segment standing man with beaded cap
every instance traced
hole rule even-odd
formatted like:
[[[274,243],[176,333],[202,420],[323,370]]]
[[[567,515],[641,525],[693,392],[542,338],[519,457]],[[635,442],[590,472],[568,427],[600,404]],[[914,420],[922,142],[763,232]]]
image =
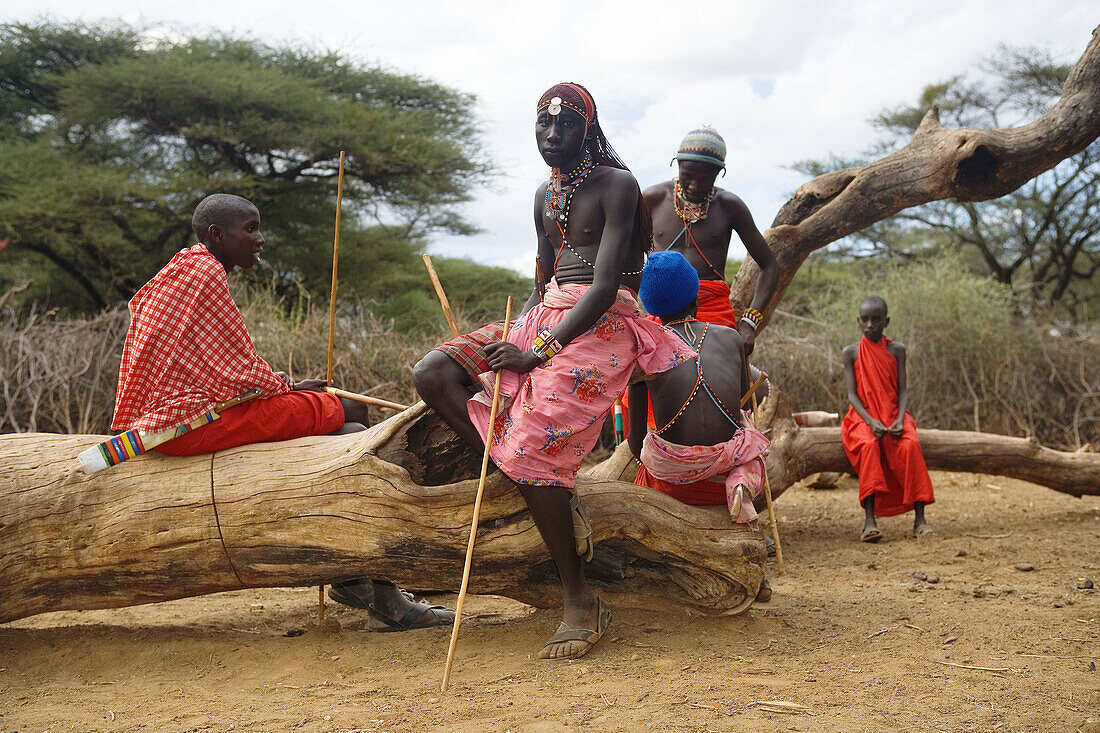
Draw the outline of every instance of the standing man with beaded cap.
[[[742,336],[746,354],[751,354],[764,308],[774,293],[777,284],[779,268],[772,252],[755,224],[747,206],[738,196],[714,185],[719,173],[725,170],[726,146],[722,137],[712,127],[704,126],[688,133],[681,143],[674,160],[678,168],[677,178],[646,188],[644,197],[652,215],[655,249],[680,251],[696,269],[700,278],[698,319],[736,328]],[[724,275],[732,232],[737,233],[741,241],[760,269],[752,302],[740,315],[735,312],[730,301],[730,290]]]
[[[546,660],[582,657],[602,636],[610,621],[610,609],[586,581],[580,553],[589,554],[575,529],[571,496],[581,462],[598,440],[604,417],[625,388],[636,364],[649,374],[667,371],[696,354],[673,333],[644,318],[636,299],[644,257],[651,244],[651,224],[637,182],[609,144],[600,127],[593,97],[580,85],[563,82],[544,92],[536,108],[535,135],[541,157],[552,168],[549,180],[536,191],[533,214],[538,245],[535,288],[504,343],[498,323],[457,338],[428,353],[414,368],[413,379],[422,398],[463,438],[480,451],[488,439],[491,460],[517,484],[555,564],[563,587],[564,615],[562,624],[538,655]],[[493,371],[501,372],[501,410],[494,425],[489,423]]]

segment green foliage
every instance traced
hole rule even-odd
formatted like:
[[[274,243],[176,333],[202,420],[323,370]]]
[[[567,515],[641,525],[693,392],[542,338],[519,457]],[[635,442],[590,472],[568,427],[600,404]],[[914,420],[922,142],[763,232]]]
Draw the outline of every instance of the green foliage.
[[[1026,311],[1053,307],[1059,316],[1078,321],[1094,317],[1098,304],[1100,261],[1100,142],[1033,179],[1012,194],[986,203],[939,201],[912,209],[871,225],[852,238],[832,248],[832,254],[847,257],[898,257],[915,260],[938,257],[945,251],[961,251],[966,266],[1011,287]],[[941,122],[950,127],[973,128],[1007,127],[1026,123],[1045,113],[1059,96],[1071,66],[1057,61],[1045,50],[1002,47],[979,66],[982,74],[976,81],[962,75],[925,87],[915,104],[886,108],[871,121],[884,135],[863,160],[832,156],[822,161],[801,161],[794,168],[813,175],[856,165],[907,144],[929,107],[938,106]]]
[[[190,215],[200,198],[217,190],[243,195],[258,204],[269,244],[258,279],[272,279],[286,292],[295,287],[328,294],[339,152],[346,149],[341,252],[341,295],[350,302],[390,298],[422,280],[412,264],[431,232],[469,233],[474,230],[457,209],[491,173],[481,151],[474,97],[416,77],[353,62],[334,54],[220,36],[151,42],[139,30],[125,26],[44,23],[0,25],[0,238],[11,242],[0,256],[0,285],[33,277],[28,296],[75,309],[97,309],[126,299],[178,249],[191,243]]]

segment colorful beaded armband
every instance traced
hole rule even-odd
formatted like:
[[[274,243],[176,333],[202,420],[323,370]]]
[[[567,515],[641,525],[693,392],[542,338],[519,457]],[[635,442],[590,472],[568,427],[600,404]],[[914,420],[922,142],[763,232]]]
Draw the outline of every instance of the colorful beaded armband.
[[[754,331],[758,328],[763,318],[762,312],[755,308],[749,306],[743,313],[740,320],[747,322]]]
[[[531,350],[539,357],[541,361],[545,362],[561,351],[562,346],[558,340],[554,337],[549,329],[545,329],[535,338]]]

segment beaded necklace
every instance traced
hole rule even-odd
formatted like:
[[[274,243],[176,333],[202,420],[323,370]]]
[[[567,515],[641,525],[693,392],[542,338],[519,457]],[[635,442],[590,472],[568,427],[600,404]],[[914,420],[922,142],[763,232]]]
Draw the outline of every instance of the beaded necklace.
[[[558,169],[553,168],[548,182],[544,208],[545,215],[553,220],[557,226],[562,238],[562,243],[555,258],[554,269],[555,275],[560,257],[566,247],[581,262],[594,270],[595,266],[574,249],[567,239],[568,216],[573,194],[582,181],[597,167],[590,154],[586,153],[585,159],[572,171],[563,175]],[[624,276],[641,275],[642,269],[636,271],[620,273]]]
[[[568,213],[573,191],[595,168],[595,163],[590,154],[586,153],[585,157],[576,168],[566,174],[562,174],[559,169],[553,168],[547,186],[544,209],[545,214],[548,218],[563,222],[567,225]]]
[[[696,242],[690,228],[690,224],[705,219],[715,192],[713,185],[705,201],[697,204],[687,201],[682,194],[678,179],[674,179],[674,208],[677,215],[684,222],[684,227],[681,232],[666,249],[671,249],[683,234],[687,233],[689,239],[699,255],[710,269],[715,273],[722,282],[726,282],[724,274],[713,265]]]
[[[695,332],[691,324],[699,321],[693,317],[686,318],[673,321],[665,322],[662,325],[669,327],[676,325],[685,325],[685,330],[691,338],[686,338],[673,328],[672,330],[679,335],[691,348],[695,349]]]
[[[687,200],[682,191],[678,179],[674,179],[674,205],[677,215],[687,224],[695,223],[706,218],[710,204],[715,192],[713,185],[704,202],[696,203]]]

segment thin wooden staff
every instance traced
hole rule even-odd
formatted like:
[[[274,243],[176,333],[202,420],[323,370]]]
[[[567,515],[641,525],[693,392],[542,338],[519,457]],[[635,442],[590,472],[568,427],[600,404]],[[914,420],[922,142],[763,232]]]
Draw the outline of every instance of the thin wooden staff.
[[[340,151],[339,161],[338,186],[335,220],[335,227],[329,313],[330,317],[327,362],[327,387],[333,387],[333,362],[335,315],[337,288],[337,276],[340,236],[340,229],[342,198],[342,191],[344,172],[345,151]]]
[[[777,524],[770,485],[765,469],[764,476],[764,487],[768,514],[776,547],[776,556],[777,572],[781,575],[785,574],[785,567]],[[756,389],[766,378],[766,374],[762,372],[760,376],[749,390],[753,406],[753,422],[756,423],[757,409],[758,405],[755,393]]]
[[[496,375],[479,481],[476,492],[471,526],[462,579],[455,610],[455,618],[447,656],[441,688],[443,692],[447,691],[462,615],[462,611],[471,569],[472,557],[479,520],[480,510],[487,474],[490,450],[499,402],[502,372],[497,370]],[[506,307],[505,322],[502,341],[506,341],[511,325],[511,317],[513,305],[513,298],[509,296]]]
[[[452,333],[452,337],[458,337],[460,333],[454,316],[445,293],[432,264],[429,254],[424,254],[423,259],[437,295],[442,307],[444,314]]]
[[[333,254],[329,315],[330,315],[326,379],[327,386],[331,389],[333,384],[335,312],[337,291],[337,269],[339,253],[341,211],[342,201],[342,192],[344,173],[345,151],[341,150],[339,155],[338,186],[336,206]],[[323,623],[325,614],[324,584],[320,584],[318,588],[318,624]]]
[[[326,391],[337,396],[370,405],[377,406],[399,411],[403,411],[409,408],[407,406],[397,403],[332,387],[327,387]]]
[[[754,421],[755,419],[755,393],[756,391],[766,379],[766,374],[762,373],[752,384],[742,397],[740,403],[740,407],[744,407],[750,399],[753,399],[754,405]]]

